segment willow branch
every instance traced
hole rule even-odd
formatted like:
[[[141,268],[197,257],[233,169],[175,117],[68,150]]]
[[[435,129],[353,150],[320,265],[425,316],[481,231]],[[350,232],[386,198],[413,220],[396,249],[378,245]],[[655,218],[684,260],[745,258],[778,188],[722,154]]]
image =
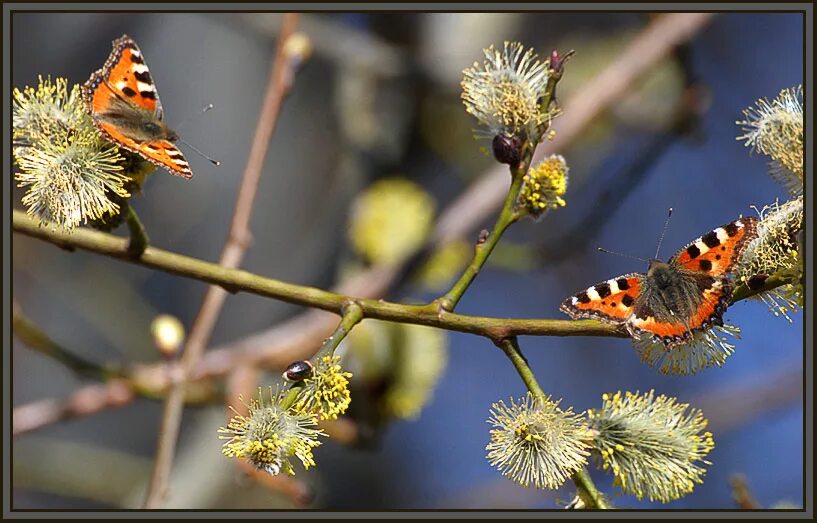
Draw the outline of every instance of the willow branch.
[[[83,387],[66,398],[40,400],[14,408],[12,416],[12,435],[18,436],[60,421],[77,417],[87,416],[128,405],[134,401],[136,395],[129,382],[125,379],[117,378],[102,384],[94,384]]]
[[[217,285],[232,292],[244,292],[341,314],[346,303],[353,302],[362,308],[364,317],[382,320],[431,326],[499,339],[514,335],[593,336],[607,336],[626,337],[626,332],[595,320],[506,319],[471,316],[443,311],[432,305],[408,305],[379,300],[354,297],[264,277],[243,270],[230,268],[149,246],[138,260],[127,254],[127,240],[109,234],[83,229],[66,232],[39,227],[36,221],[19,211],[14,211],[13,228],[17,232],[48,241],[64,248],[87,250],[139,265]]]
[[[355,301],[348,301],[341,310],[341,319],[334,331],[325,341],[315,356],[333,355],[335,351],[343,340],[351,331],[364,317],[363,309]]]
[[[294,32],[299,18],[299,14],[289,13],[284,15],[283,25],[279,37],[267,88],[235,207],[228,238],[219,262],[224,268],[234,268],[240,265],[250,241],[249,224],[254,201],[270,139],[276,126],[282,101],[291,89],[293,62],[286,57],[285,48],[286,41]],[[226,298],[226,292],[221,287],[209,287],[192,327],[181,356],[181,377],[171,387],[167,396],[161,424],[154,467],[145,501],[144,508],[159,508],[165,499],[181,421],[186,377],[199,361],[207,345]]]
[[[31,320],[26,317],[15,301],[13,308],[12,327],[14,336],[28,347],[60,363],[79,376],[93,378],[100,381],[107,381],[113,378],[122,376],[121,369],[99,364],[81,357],[53,340]]]
[[[538,398],[547,398],[547,395],[539,384],[521,351],[516,338],[510,337],[496,342],[497,346],[503,351],[511,362],[532,395]],[[585,468],[579,468],[571,477],[586,508],[593,509],[608,509],[609,507],[602,494],[598,491],[589,474]]]
[[[364,317],[388,321],[423,325],[484,336],[496,340],[522,335],[545,336],[590,336],[629,337],[623,329],[594,320],[518,319],[473,316],[441,311],[435,305],[412,305],[346,295],[260,276],[240,269],[233,269],[150,246],[139,259],[130,258],[127,251],[127,240],[102,232],[80,229],[69,233],[37,226],[37,222],[20,211],[13,211],[13,231],[46,241],[70,250],[79,249],[98,253],[134,264],[217,285],[232,292],[245,292],[286,302],[341,314],[346,303],[353,302],[361,307]],[[733,296],[733,303],[792,282],[785,275],[772,275],[759,286],[750,290],[746,285],[738,285]],[[260,349],[252,356],[256,362],[272,355],[272,351],[258,348],[254,343],[247,349]],[[241,357],[250,356],[246,351]]]
[[[440,309],[452,312],[466,291],[483,267],[492,252],[509,226],[518,220],[518,216],[515,210],[518,194],[523,182],[523,178],[530,164],[530,155],[526,155],[527,157],[518,168],[512,169],[512,181],[503,206],[492,230],[487,236],[481,236],[475,247],[473,259],[465,269],[462,275],[445,295],[438,299]]]
[[[519,347],[518,340],[514,337],[510,337],[496,342],[497,346],[504,352],[515,368],[528,389],[533,395],[543,399],[548,396],[538,383]]]

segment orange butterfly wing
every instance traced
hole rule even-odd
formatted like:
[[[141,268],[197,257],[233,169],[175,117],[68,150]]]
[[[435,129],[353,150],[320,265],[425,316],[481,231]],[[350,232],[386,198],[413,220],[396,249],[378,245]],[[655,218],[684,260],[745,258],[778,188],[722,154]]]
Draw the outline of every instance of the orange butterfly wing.
[[[188,179],[192,177],[192,171],[182,152],[171,142],[167,140],[155,140],[138,142],[126,134],[114,123],[102,120],[94,119],[95,126],[105,135],[120,146],[140,155],[155,165],[165,169],[171,173]],[[88,104],[92,113],[102,114],[112,105],[112,98],[117,96],[110,88],[108,83],[99,80],[98,73],[94,73],[89,80],[89,84],[100,83],[88,95]]]
[[[670,260],[671,264],[690,270],[703,272],[710,275],[720,275],[729,274],[750,242],[757,237],[757,219],[752,217],[738,219],[715,229],[697,239],[681,250]]]
[[[615,324],[624,324],[632,314],[635,303],[640,294],[644,274],[630,273],[595,285],[565,300],[560,306],[560,310],[575,319],[580,318],[593,318]]]
[[[192,177],[192,172],[183,154],[168,138],[176,136],[162,124],[163,112],[161,103],[150,73],[140,49],[133,39],[125,35],[113,42],[113,49],[102,69],[96,71],[82,87],[87,106],[96,127],[112,141],[176,175],[188,178]],[[148,120],[153,120],[165,130],[165,136],[161,138],[138,139],[139,135],[125,125],[130,118],[144,118],[139,111],[146,111],[153,114]],[[117,117],[111,119],[111,113]]]
[[[133,39],[125,35],[113,42],[114,49],[102,69],[103,76],[108,84],[120,94],[122,98],[131,102],[142,108],[152,111],[160,121],[163,117],[161,104],[152,78],[141,51]]]
[[[155,140],[153,141],[143,142],[138,145],[138,152],[151,162],[166,169],[172,174],[184,177],[190,179],[193,174],[182,152],[171,142],[167,140]]]

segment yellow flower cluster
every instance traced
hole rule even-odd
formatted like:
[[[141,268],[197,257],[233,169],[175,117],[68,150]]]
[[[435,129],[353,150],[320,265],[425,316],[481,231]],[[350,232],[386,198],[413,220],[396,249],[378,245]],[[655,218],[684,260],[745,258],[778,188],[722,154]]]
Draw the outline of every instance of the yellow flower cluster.
[[[803,92],[801,86],[782,90],[776,98],[771,102],[764,98],[757,101],[754,106],[744,110],[745,120],[736,122],[743,127],[744,135],[737,138],[745,141],[745,145],[770,157],[772,161],[770,174],[785,186],[794,197],[802,194],[804,157],[803,150],[804,129],[802,100]]]
[[[493,405],[488,422],[495,428],[490,431],[490,442],[486,447],[488,461],[508,478],[523,486],[533,486],[540,489],[556,489],[571,475],[587,463],[588,448],[586,427],[583,423],[581,415],[576,415],[569,409],[565,411],[548,398],[535,398],[530,393],[518,403],[512,399],[509,405],[501,401]]]
[[[549,74],[548,61],[541,61],[533,49],[525,49],[521,43],[505,41],[501,50],[492,46],[484,50],[485,60],[482,65],[475,61],[472,67],[463,71],[462,90],[462,99],[467,111],[478,119],[488,129],[485,137],[492,138],[497,135],[506,136],[515,136],[538,143],[541,139],[539,135],[540,127],[552,117],[540,107],[540,101],[546,90]]]
[[[265,400],[263,393],[259,389],[259,398],[248,405],[248,416],[237,414],[229,421],[227,426],[219,429],[220,439],[228,439],[221,450],[226,457],[244,459],[257,468],[273,475],[279,474],[282,470],[289,475],[294,475],[294,469],[289,458],[295,457],[300,460],[305,469],[315,465],[312,449],[322,444],[317,438],[324,433],[316,428],[317,420],[310,414],[304,414],[287,408],[282,404],[285,396],[269,388],[269,399]]]
[[[312,414],[316,416],[321,420],[333,420],[346,411],[351,402],[351,396],[348,386],[352,373],[344,372],[339,364],[340,358],[336,356],[324,356],[317,361],[313,375],[303,381],[303,388],[293,406],[297,412]]]
[[[777,203],[767,206],[759,211],[758,237],[748,246],[735,270],[736,281],[747,284],[751,289],[756,282],[762,282],[770,275],[788,276],[794,283],[759,293],[756,297],[765,302],[776,316],[782,316],[791,322],[789,313],[797,310],[803,303],[804,296],[802,275],[803,267],[803,260],[800,254],[800,242],[798,238],[802,231],[804,214],[802,194],[781,205]]]
[[[374,183],[359,196],[355,203],[349,228],[349,238],[356,251],[370,262],[391,265],[401,262],[423,244],[431,229],[435,206],[432,197],[420,187],[407,179],[399,178],[388,178]]]
[[[605,470],[611,470],[615,477],[615,485],[640,499],[645,498],[666,502],[682,497],[692,491],[695,484],[701,484],[705,469],[697,463],[709,464],[704,458],[714,447],[712,434],[704,430],[708,423],[701,412],[664,395],[655,396],[652,390],[646,394],[618,392],[602,395],[603,403],[601,409],[588,411],[588,419],[591,428],[596,434],[593,444]]]
[[[79,86],[75,84],[69,92],[66,79],[40,78],[37,88],[27,87],[13,90],[13,155],[17,168],[15,175],[18,185],[27,190],[22,200],[29,215],[37,217],[41,222],[70,229],[90,220],[95,220],[119,213],[119,201],[130,196],[126,185],[131,179],[124,169],[125,160],[117,148],[100,137],[85,111]]]
[[[563,198],[566,192],[568,180],[568,169],[565,159],[560,155],[552,155],[533,168],[525,175],[519,197],[519,204],[532,216],[539,219],[548,209],[562,207],[567,204]]]

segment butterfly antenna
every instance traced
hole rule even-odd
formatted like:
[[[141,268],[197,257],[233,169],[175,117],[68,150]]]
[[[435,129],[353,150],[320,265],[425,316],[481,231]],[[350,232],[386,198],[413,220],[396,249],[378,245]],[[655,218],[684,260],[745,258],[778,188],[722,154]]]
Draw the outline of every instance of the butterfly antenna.
[[[646,262],[649,261],[642,258],[617,252],[608,250],[600,247],[597,247],[598,251],[606,253],[620,256]]]
[[[668,225],[673,209],[669,207],[668,213],[663,229],[662,233],[660,237],[656,251],[655,260],[659,259],[658,257],[663,240],[668,227]]]
[[[179,138],[178,141],[184,144],[214,165],[219,167],[220,162],[208,156],[198,149],[189,143]]]

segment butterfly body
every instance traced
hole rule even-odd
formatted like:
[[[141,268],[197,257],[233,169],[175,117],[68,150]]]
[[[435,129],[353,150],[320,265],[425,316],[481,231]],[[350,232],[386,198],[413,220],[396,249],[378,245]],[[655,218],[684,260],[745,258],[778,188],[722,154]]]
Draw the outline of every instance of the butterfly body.
[[[183,154],[173,143],[179,138],[164,122],[163,108],[151,76],[140,49],[132,39],[126,35],[113,42],[113,51],[101,69],[93,73],[82,87],[86,107],[97,129],[107,138],[118,146],[138,154],[149,161],[173,174],[187,178],[192,177],[192,172]]]
[[[663,342],[668,347],[682,343],[691,337],[695,331],[723,324],[722,316],[730,301],[733,287],[728,275],[748,244],[757,236],[757,220],[753,218],[741,218],[714,230],[699,238],[680,251],[667,262],[651,259],[647,273],[632,273],[597,284],[565,300],[560,307],[562,311],[574,318],[594,318],[623,327],[635,338],[648,335]]]

